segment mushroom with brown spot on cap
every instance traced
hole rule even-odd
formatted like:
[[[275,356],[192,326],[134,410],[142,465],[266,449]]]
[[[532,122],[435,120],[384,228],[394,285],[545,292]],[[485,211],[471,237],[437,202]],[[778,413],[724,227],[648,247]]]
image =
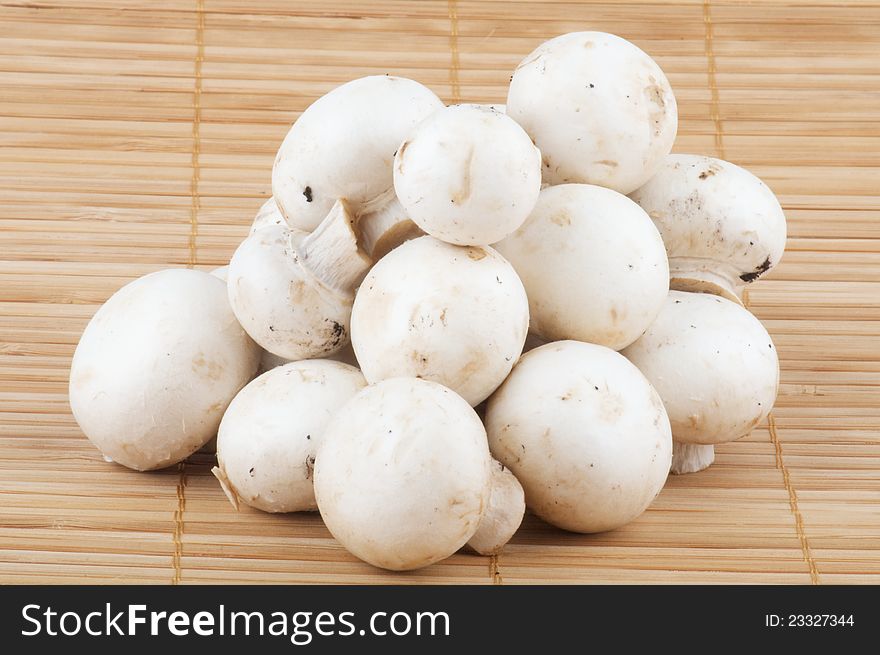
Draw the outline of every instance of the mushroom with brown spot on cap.
[[[710,292],[740,303],[738,292],[744,285],[753,282],[780,262],[786,242],[786,220],[779,202],[766,184],[748,171],[729,162],[705,156],[676,154],[668,156],[659,170],[648,182],[630,195],[651,217],[661,234],[668,254],[672,289]]]
[[[318,228],[309,235],[280,226],[264,227],[243,241],[233,255],[229,265],[228,278],[229,301],[236,316],[249,335],[267,351],[290,360],[322,357],[341,350],[347,342],[354,289],[369,266],[371,261],[359,247],[354,233],[353,220],[345,202],[339,200]]]
[[[288,363],[292,360],[274,354],[266,350],[261,348],[260,364],[258,368],[258,373],[263,373],[277,367]],[[350,340],[348,340],[344,346],[339,350],[325,356],[326,359],[340,362],[359,368]],[[224,266],[218,267],[210,271],[210,274],[226,282],[228,274],[228,265]],[[306,233],[298,233],[302,238]]]

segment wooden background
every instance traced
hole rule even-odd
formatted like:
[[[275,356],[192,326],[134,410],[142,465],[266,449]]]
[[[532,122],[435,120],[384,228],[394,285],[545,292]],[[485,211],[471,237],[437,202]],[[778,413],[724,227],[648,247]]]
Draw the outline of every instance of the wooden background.
[[[880,2],[782,1],[743,3],[718,0],[620,2],[406,1],[163,0],[3,0],[0,4],[0,582],[393,582],[492,583],[556,582],[879,583],[880,574]],[[769,422],[742,441],[720,447],[716,465],[701,474],[674,478],[642,519],[613,533],[591,536],[565,534],[531,518],[499,558],[461,554],[420,572],[391,575],[358,562],[332,540],[315,515],[274,516],[232,509],[209,473],[210,457],[199,454],[175,469],[143,475],[106,463],[82,436],[70,415],[65,394],[70,356],[87,319],[112,292],[132,278],[166,266],[213,267],[225,263],[268,193],[273,154],[297,113],[328,89],[357,76],[384,72],[418,78],[447,101],[503,102],[511,69],[542,40],[560,33],[584,29],[611,31],[632,40],[659,60],[676,90],[681,120],[676,151],[718,155],[750,168],[776,190],[789,217],[789,248],[781,266],[749,290],[748,304],[766,324],[779,348],[783,371],[779,402]]]

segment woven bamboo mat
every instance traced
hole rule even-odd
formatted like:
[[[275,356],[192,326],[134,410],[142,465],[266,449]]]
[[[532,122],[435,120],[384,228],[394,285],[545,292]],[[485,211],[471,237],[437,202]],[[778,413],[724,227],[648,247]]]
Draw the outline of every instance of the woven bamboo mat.
[[[0,582],[346,582],[520,583],[557,582],[879,583],[880,579],[880,10],[880,2],[778,1],[745,4],[718,0],[612,2],[422,1],[152,0],[2,0],[0,18]],[[751,168],[777,191],[789,218],[788,252],[780,268],[749,290],[747,300],[777,342],[783,370],[780,398],[769,423],[741,441],[718,448],[717,464],[701,474],[672,478],[652,508],[634,524],[608,534],[586,536],[561,533],[532,518],[497,560],[462,554],[415,574],[387,574],[358,562],[334,542],[315,515],[275,516],[231,509],[209,472],[210,456],[200,454],[173,470],[141,475],[104,462],[79,432],[67,408],[66,385],[70,356],[84,324],[102,301],[127,280],[168,265],[210,268],[225,263],[269,190],[274,151],[297,113],[325,91],[352,77],[385,72],[418,78],[448,101],[503,102],[509,74],[521,57],[550,35],[582,29],[611,31],[629,38],[655,56],[674,84],[681,116],[677,151],[716,154]]]

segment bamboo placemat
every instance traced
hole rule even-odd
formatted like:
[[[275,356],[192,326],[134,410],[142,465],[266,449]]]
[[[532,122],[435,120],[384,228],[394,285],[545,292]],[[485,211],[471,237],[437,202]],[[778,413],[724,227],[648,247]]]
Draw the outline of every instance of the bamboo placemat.
[[[880,579],[880,32],[880,3],[860,0],[744,3],[716,0],[620,2],[423,1],[135,0],[3,1],[0,16],[0,582],[347,582],[523,583],[559,582],[879,583]],[[104,462],[77,430],[66,401],[67,367],[79,334],[98,305],[127,280],[168,265],[208,268],[225,263],[267,194],[274,151],[297,113],[325,91],[352,77],[383,72],[419,78],[447,101],[503,102],[509,74],[521,58],[547,37],[585,28],[625,35],[653,55],[671,77],[682,115],[676,150],[719,155],[751,168],[777,191],[789,219],[789,247],[781,267],[748,291],[748,301],[777,342],[783,370],[780,398],[770,422],[740,442],[718,448],[717,464],[701,474],[672,478],[652,508],[637,522],[612,533],[590,536],[566,534],[531,519],[497,560],[462,554],[418,573],[389,575],[356,561],[332,540],[316,515],[271,516],[252,511],[233,512],[210,473],[210,456],[198,455],[173,470],[141,475]]]

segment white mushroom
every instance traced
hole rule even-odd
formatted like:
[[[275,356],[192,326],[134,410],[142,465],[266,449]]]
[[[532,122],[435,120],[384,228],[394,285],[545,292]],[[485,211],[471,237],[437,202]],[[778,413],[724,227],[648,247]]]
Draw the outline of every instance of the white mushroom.
[[[591,185],[572,184],[546,188],[541,191],[536,207],[522,227],[495,247],[516,269],[528,293],[531,317],[531,331],[548,340],[572,339],[604,345],[617,350],[630,344],[644,332],[660,310],[668,291],[668,263],[660,235],[644,211],[626,197],[611,190]]]
[[[405,243],[389,253],[372,269],[359,287],[352,313],[352,343],[357,359],[367,380],[372,383],[389,378],[403,376],[429,379],[451,388],[473,405],[479,404],[504,380],[522,351],[528,325],[528,301],[521,282],[508,262],[490,247],[458,247],[425,236]]]
[[[152,273],[123,286],[98,310],[85,329],[73,357],[70,374],[69,397],[72,413],[83,432],[106,457],[135,470],[160,469],[183,460],[213,438],[229,400],[252,378],[259,360],[259,349],[243,331],[230,310],[223,281],[201,271],[174,269]]]
[[[549,343],[525,354],[500,389],[489,400],[485,420],[492,456],[510,468],[525,490],[526,503],[535,514],[554,525],[570,531],[590,533],[614,529],[635,519],[645,510],[663,486],[670,468],[672,445],[670,427],[662,401],[639,370],[618,353],[601,346],[572,341]]]
[[[771,338],[758,320],[741,305],[714,295],[672,291],[655,321],[643,336],[623,352],[644,374],[654,386],[665,404],[671,424],[673,437],[678,444],[673,473],[685,473],[701,470],[713,462],[711,450],[714,444],[736,440],[746,435],[769,414],[776,399],[779,377],[778,357]]]
[[[677,129],[677,106],[670,84],[659,66],[645,53],[633,44],[617,36],[599,32],[578,32],[559,36],[542,44],[521,62],[512,76],[507,102],[507,113],[529,133],[543,154],[543,178],[552,185],[573,182],[596,184],[627,194],[645,183],[657,169],[672,147]]]
[[[369,266],[369,258],[358,247],[352,224],[353,220],[344,201],[338,201],[328,216],[314,232],[301,238],[293,231],[281,226],[265,227],[243,241],[234,254],[229,265],[228,283],[229,299],[236,316],[249,335],[267,351],[290,360],[321,357],[340,350],[347,342],[354,287]]]
[[[259,230],[269,226],[286,226],[287,224],[277,205],[274,198],[271,197],[263,203],[255,216],[248,234],[252,235]]]
[[[493,459],[490,486],[490,499],[476,532],[467,543],[469,548],[482,555],[490,556],[499,554],[518,529],[522,521],[526,508],[523,488],[511,471],[498,461]]]
[[[737,289],[754,281],[778,263],[782,256],[786,240],[786,223],[783,211],[773,192],[758,178],[746,170],[726,161],[698,155],[669,155],[657,173],[631,196],[653,219],[663,238],[668,254],[672,288],[684,291],[707,291],[738,302]]]
[[[263,373],[279,366],[289,363],[291,360],[274,354],[262,348],[261,350],[260,364],[258,368],[258,373]],[[332,360],[348,364],[357,368],[358,364],[349,340],[345,345],[339,350],[326,356],[326,358]],[[210,274],[226,282],[228,274],[228,265],[211,270]],[[302,232],[296,231],[294,241],[299,242],[306,234]]]
[[[258,369],[258,373],[263,373],[270,370],[288,363],[292,360],[274,354],[266,350],[261,348],[260,363]],[[326,355],[326,358],[332,360],[348,364],[357,368],[358,364],[349,340],[345,345],[339,350],[333,353]],[[227,279],[229,266],[227,265],[210,270],[210,274],[226,282]],[[295,242],[301,241],[305,234],[296,230],[297,238],[293,238]]]
[[[392,570],[407,570],[426,566],[452,555],[474,535],[490,499],[491,459],[487,448],[485,431],[476,413],[458,395],[436,383],[412,378],[394,378],[365,388],[341,409],[325,429],[314,470],[314,488],[321,516],[333,536],[351,553],[373,565]]]
[[[268,513],[316,510],[312,478],[316,452],[327,424],[343,405],[367,384],[357,368],[329,360],[304,360],[275,368],[261,375],[242,389],[229,405],[220,425],[217,441],[218,466],[212,470],[234,507],[238,509],[239,501]]]
[[[397,212],[384,210],[394,199],[392,163],[399,146],[418,123],[444,105],[433,92],[413,80],[386,75],[360,78],[337,87],[308,107],[293,125],[277,154],[272,175],[272,188],[276,203],[290,226],[310,232],[314,230],[338,198],[346,199],[358,224],[358,232],[368,232],[373,243],[393,238],[383,236],[378,226],[366,227],[371,222],[389,221]],[[403,215],[385,226],[384,231],[393,231],[397,238],[406,238],[413,227],[398,224],[407,219]],[[371,244],[361,244],[365,251],[375,258]]]
[[[534,207],[541,185],[541,155],[526,132],[511,118],[488,107],[477,105],[454,105],[436,111],[418,125],[398,149],[394,165],[394,186],[397,196],[413,221],[424,231],[438,239],[458,245],[487,245],[505,238],[520,226]]]

